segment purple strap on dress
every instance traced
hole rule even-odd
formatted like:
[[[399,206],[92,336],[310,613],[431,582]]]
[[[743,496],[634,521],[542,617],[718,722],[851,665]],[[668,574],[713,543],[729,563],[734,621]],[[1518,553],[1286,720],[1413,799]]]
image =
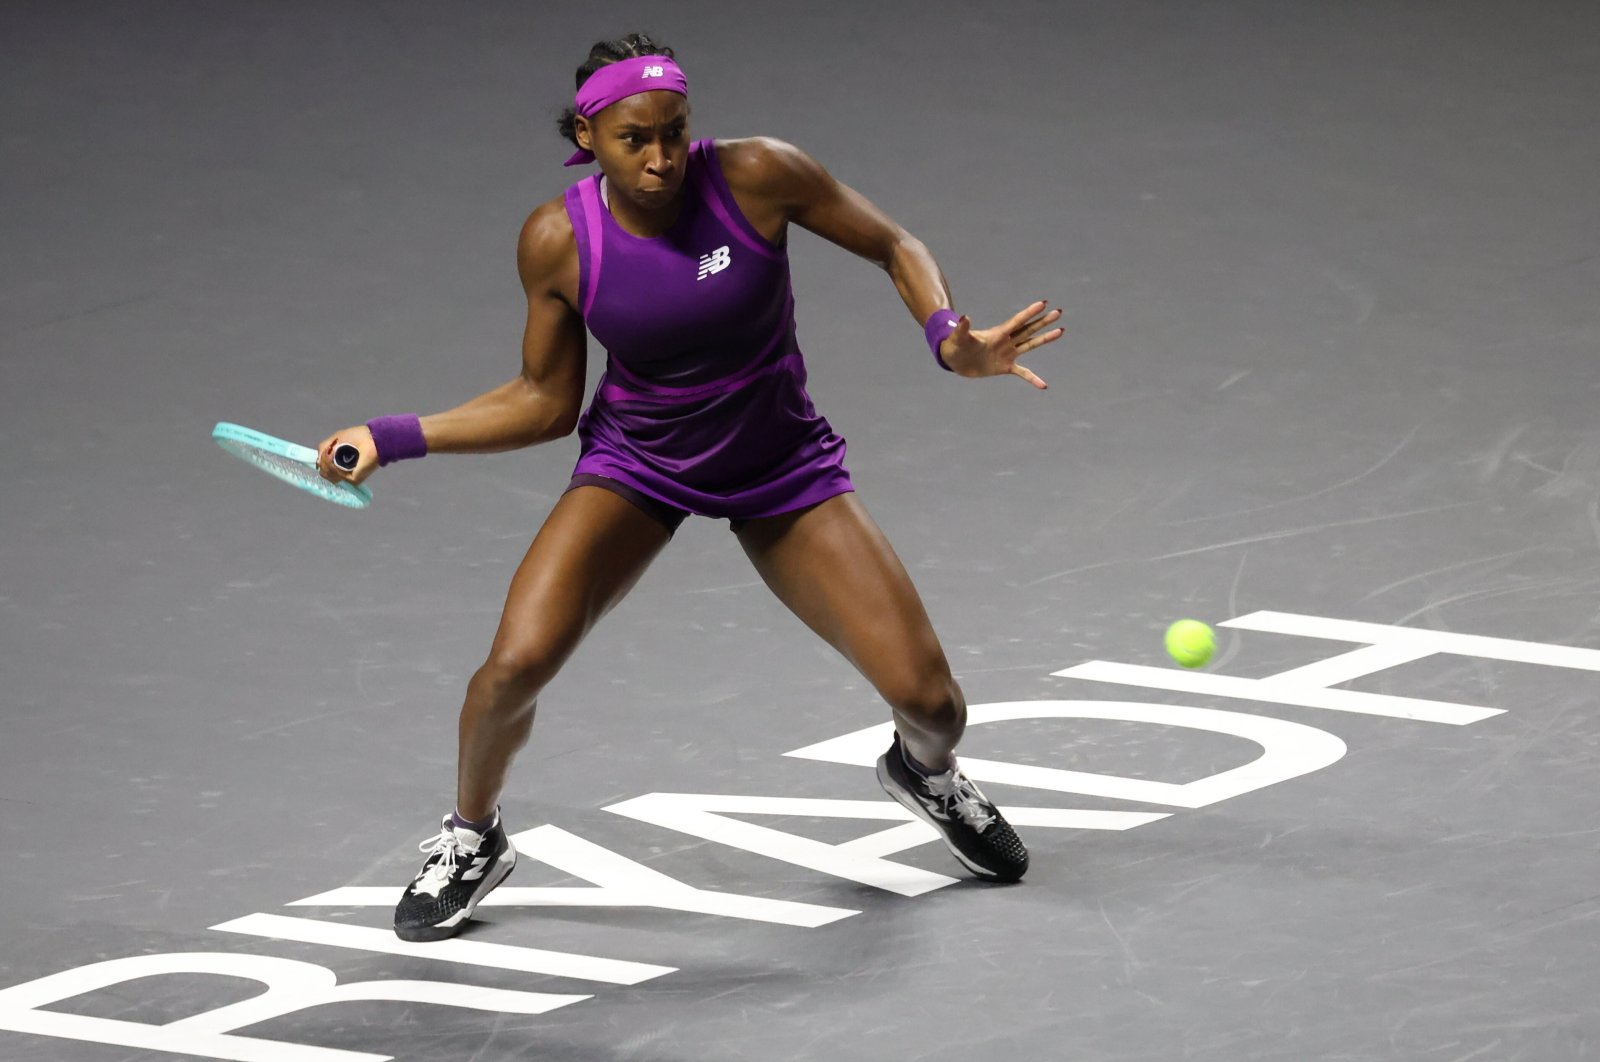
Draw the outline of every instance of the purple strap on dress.
[[[660,55],[649,55],[625,59],[602,66],[587,78],[575,96],[575,110],[578,115],[590,117],[614,103],[637,94],[652,91],[670,91],[687,97],[687,81],[680,67],[670,58]],[[595,162],[594,153],[580,148],[563,165],[571,166]]]
[[[579,236],[588,261],[588,268],[580,274],[580,284],[583,289],[581,297],[581,312],[585,319],[589,317],[597,289],[603,261],[604,244],[600,202],[596,182],[587,179],[578,186],[584,220],[584,230]]]
[[[685,402],[731,394],[759,378],[782,372],[798,373],[803,368],[803,357],[797,352],[783,356],[771,364],[754,366],[750,371],[694,388],[671,388],[656,386],[645,388],[627,387],[608,381],[601,385],[598,392],[601,398],[612,402],[635,400],[670,402]],[[608,375],[622,376],[614,362],[607,370]]]
[[[738,209],[737,203],[725,202],[725,183],[720,185],[711,175],[709,167],[695,167],[691,172],[700,193],[718,219],[745,247],[769,259],[776,260],[786,260],[786,252],[781,248],[775,247],[758,232],[753,227]]]
[[[396,461],[424,457],[427,453],[427,443],[417,414],[385,415],[367,422],[378,455],[380,468]]]

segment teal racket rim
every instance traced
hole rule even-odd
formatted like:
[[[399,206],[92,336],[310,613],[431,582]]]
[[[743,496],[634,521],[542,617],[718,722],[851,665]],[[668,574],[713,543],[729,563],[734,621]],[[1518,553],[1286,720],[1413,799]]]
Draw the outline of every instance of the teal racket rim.
[[[371,504],[372,494],[368,487],[342,482],[330,482],[322,478],[316,468],[317,452],[311,448],[233,423],[220,422],[213,428],[212,437],[223,450],[291,485],[345,507],[356,509],[366,508]]]

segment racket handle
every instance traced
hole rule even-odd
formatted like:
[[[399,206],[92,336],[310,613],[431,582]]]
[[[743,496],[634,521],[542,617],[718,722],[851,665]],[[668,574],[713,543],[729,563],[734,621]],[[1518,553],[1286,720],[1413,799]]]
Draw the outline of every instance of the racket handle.
[[[360,450],[351,444],[341,444],[335,448],[333,455],[333,463],[345,471],[351,471],[355,469],[360,460]]]

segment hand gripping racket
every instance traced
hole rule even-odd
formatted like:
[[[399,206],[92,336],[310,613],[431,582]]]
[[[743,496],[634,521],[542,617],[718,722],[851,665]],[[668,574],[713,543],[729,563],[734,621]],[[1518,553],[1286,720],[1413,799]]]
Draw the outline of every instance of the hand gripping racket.
[[[315,495],[347,507],[361,509],[371,504],[372,494],[368,487],[344,482],[328,482],[317,472],[317,450],[231,423],[219,422],[213,430],[212,437],[224,450],[290,484]],[[333,463],[346,470],[354,469],[359,460],[359,449],[349,444],[341,444],[334,450]]]

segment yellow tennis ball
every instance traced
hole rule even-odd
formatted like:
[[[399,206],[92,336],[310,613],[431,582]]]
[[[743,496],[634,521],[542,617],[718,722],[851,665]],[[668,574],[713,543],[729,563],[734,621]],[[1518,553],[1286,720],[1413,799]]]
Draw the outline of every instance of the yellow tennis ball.
[[[1193,619],[1181,619],[1171,625],[1165,633],[1165,648],[1174,661],[1187,668],[1199,668],[1209,662],[1215,650],[1215,640],[1213,630],[1204,623]]]

